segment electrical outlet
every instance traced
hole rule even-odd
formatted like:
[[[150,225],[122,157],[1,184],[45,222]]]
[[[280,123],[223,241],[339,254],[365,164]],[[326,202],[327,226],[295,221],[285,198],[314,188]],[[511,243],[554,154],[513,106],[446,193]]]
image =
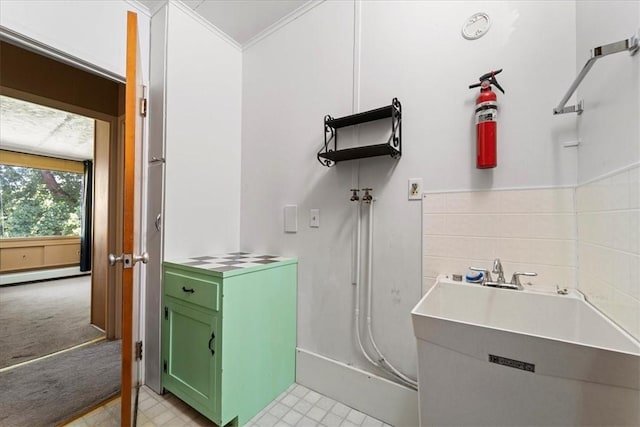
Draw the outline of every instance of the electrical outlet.
[[[310,209],[310,217],[309,226],[313,228],[318,228],[320,225],[319,209]]]
[[[411,178],[408,182],[408,200],[421,200],[422,196],[422,178]]]

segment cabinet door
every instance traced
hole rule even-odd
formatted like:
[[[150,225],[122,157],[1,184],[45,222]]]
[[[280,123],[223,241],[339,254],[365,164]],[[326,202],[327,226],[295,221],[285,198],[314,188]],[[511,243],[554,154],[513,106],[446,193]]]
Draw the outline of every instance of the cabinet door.
[[[220,375],[218,362],[221,354],[218,319],[216,312],[201,309],[191,305],[178,302],[166,296],[163,326],[163,387],[172,392],[206,416],[215,421],[219,416],[219,403],[218,395]]]

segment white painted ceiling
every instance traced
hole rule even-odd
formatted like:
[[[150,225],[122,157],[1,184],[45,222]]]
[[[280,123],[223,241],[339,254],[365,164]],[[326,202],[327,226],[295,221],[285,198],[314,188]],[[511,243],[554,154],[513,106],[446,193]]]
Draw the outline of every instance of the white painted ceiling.
[[[4,96],[0,96],[0,149],[77,160],[89,160],[93,159],[94,135],[94,120],[83,116]]]
[[[242,45],[290,13],[304,5],[310,0],[183,0],[182,2],[208,21]],[[152,11],[166,2],[162,0],[138,0]]]

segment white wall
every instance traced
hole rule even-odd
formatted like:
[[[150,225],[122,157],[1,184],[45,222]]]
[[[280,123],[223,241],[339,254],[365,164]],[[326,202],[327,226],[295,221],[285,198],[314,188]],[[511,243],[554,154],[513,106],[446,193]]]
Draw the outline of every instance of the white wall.
[[[576,190],[576,205],[578,230],[579,286],[591,302],[637,338],[640,337],[640,256],[638,247],[640,222],[638,165],[640,161],[640,54],[618,53],[598,60],[577,90],[578,99],[585,99],[585,111],[578,119],[578,129],[580,140],[578,167],[580,184]],[[640,1],[591,1],[577,3],[577,70],[581,69],[589,57],[589,50],[595,47],[628,38],[640,29]]]
[[[371,371],[370,367],[353,345],[353,318],[352,253],[353,207],[349,200],[349,187],[373,187],[376,196],[374,262],[374,330],[379,347],[394,364],[413,377],[416,372],[416,352],[409,312],[421,295],[421,205],[407,200],[407,179],[422,176],[425,191],[444,190],[546,187],[573,185],[576,181],[576,148],[562,148],[562,142],[576,138],[576,117],[554,117],[551,110],[575,75],[575,4],[571,2],[356,2],[325,2],[244,51],[241,246],[247,250],[271,251],[299,257],[298,347]],[[397,96],[403,105],[403,158],[397,162],[385,157],[342,163],[328,170],[314,159],[323,141],[322,120],[325,113],[337,117],[352,113],[353,104],[358,112],[386,105]],[[507,94],[499,94],[500,115],[497,169],[475,170],[473,107],[477,92],[466,88],[482,74],[496,68],[505,68],[499,79]],[[463,21],[478,10],[489,12],[494,24],[486,36],[475,42],[464,40],[459,33]],[[300,229],[296,235],[283,233],[283,205],[290,203],[298,204]],[[361,128],[359,144],[378,143],[386,137],[381,124]],[[321,228],[308,228],[309,208],[320,208]],[[346,132],[340,136],[342,142],[351,143]]]
[[[165,259],[171,259],[230,251],[239,247],[241,97],[242,53],[200,20],[185,6],[171,2],[168,6],[167,24],[166,115],[166,155],[164,241]]]
[[[595,64],[577,90],[577,99],[585,99],[584,113],[578,118],[578,131],[581,142],[579,150],[579,183],[583,183],[640,161],[640,58],[640,54],[631,56],[627,53],[618,53],[599,59]],[[578,1],[576,8],[577,37],[576,68],[580,71],[590,56],[590,50],[598,46],[630,38],[636,31],[640,31],[640,1]]]
[[[49,1],[45,0],[29,1],[3,0],[0,4],[0,24],[15,32],[111,72],[121,77],[125,77],[126,19],[126,12],[130,10],[138,13],[138,27],[143,68],[143,82],[148,81],[149,45],[149,31],[150,21],[147,10],[125,0],[67,1]]]

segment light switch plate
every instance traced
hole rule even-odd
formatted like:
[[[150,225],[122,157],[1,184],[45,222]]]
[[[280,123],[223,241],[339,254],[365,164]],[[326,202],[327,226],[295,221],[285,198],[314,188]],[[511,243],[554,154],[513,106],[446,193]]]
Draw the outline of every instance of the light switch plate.
[[[297,216],[297,205],[285,205],[284,210],[284,231],[288,233],[295,233],[298,231]]]
[[[408,184],[408,200],[422,200],[423,185],[422,178],[410,178]]]
[[[319,209],[310,209],[310,213],[309,226],[313,228],[318,228],[320,225]]]

